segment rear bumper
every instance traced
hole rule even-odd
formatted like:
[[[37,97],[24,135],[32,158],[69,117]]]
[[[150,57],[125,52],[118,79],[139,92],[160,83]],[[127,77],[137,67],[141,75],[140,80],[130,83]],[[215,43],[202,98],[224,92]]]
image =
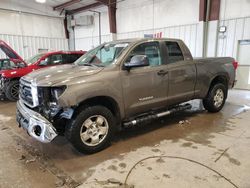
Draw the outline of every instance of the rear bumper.
[[[26,107],[22,101],[20,99],[17,103],[17,110],[16,119],[19,125],[25,129],[28,133],[31,136],[37,140],[44,143],[48,143],[52,141],[58,134],[56,130],[52,124],[44,117],[38,113]]]

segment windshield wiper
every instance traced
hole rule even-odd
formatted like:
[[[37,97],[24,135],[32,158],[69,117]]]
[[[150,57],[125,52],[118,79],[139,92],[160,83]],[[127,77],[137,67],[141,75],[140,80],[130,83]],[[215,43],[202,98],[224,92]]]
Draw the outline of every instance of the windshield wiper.
[[[84,64],[80,64],[80,66],[85,66],[98,67],[96,65],[89,63],[82,63]]]
[[[79,65],[81,66],[85,66],[98,67],[106,67],[104,65],[98,64],[84,63]]]
[[[79,63],[80,66],[89,66],[96,67],[92,64],[91,63],[95,57],[95,55],[94,55],[92,56],[91,56],[87,63],[81,63],[83,64]]]
[[[94,63],[90,63],[93,62],[93,61],[96,57],[96,55],[90,56],[90,59],[85,63],[79,63],[78,65],[82,66],[86,66],[99,67],[106,67],[104,65],[97,63],[98,64]]]
[[[105,65],[99,64],[92,64],[98,67],[105,67]]]

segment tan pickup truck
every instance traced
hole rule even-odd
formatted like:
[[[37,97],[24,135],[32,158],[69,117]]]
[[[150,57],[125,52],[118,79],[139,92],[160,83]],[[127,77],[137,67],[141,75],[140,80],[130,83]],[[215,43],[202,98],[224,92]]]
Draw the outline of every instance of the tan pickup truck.
[[[192,56],[189,50],[181,40],[173,39],[132,39],[109,42],[99,46],[89,51],[72,65],[64,65],[35,71],[20,80],[20,99],[17,103],[17,123],[22,127],[34,138],[45,143],[51,142],[58,134],[65,135],[79,152],[90,153],[98,152],[109,145],[114,134],[125,126],[135,126],[170,114],[174,112],[189,109],[191,105],[181,105],[181,103],[194,99],[203,99],[204,108],[210,112],[217,112],[221,110],[227,97],[227,90],[233,87],[235,80],[235,71],[237,64],[233,58],[226,57],[222,58],[210,58],[193,60]]]

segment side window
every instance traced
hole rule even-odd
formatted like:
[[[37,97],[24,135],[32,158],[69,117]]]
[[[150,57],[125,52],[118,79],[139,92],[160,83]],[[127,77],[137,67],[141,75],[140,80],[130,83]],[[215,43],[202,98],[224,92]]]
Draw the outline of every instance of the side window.
[[[172,42],[168,41],[170,42],[166,42],[166,45],[168,53],[169,59],[169,63],[173,63],[184,60],[184,58],[181,50],[177,42]]]
[[[62,62],[62,55],[60,54],[54,54],[56,55],[52,55],[46,58],[45,60],[47,63],[47,65],[49,65],[62,64],[63,60]]]
[[[138,55],[146,55],[148,58],[150,66],[158,66],[162,64],[160,53],[160,47],[158,42],[146,42],[148,43],[144,43],[137,46],[131,51],[129,56],[126,62],[129,62],[133,56]]]
[[[75,62],[78,58],[82,56],[81,54],[64,54],[63,57],[63,64],[69,64]]]

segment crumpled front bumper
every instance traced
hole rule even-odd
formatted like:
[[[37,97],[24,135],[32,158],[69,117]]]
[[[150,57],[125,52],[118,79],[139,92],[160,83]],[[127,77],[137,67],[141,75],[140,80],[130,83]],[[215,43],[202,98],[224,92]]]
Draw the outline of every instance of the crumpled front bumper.
[[[32,110],[25,106],[25,105],[20,99],[17,103],[17,110],[16,119],[20,126],[27,130],[28,134],[37,140],[44,143],[48,143],[52,141],[58,134],[54,126],[44,117],[38,113]]]

